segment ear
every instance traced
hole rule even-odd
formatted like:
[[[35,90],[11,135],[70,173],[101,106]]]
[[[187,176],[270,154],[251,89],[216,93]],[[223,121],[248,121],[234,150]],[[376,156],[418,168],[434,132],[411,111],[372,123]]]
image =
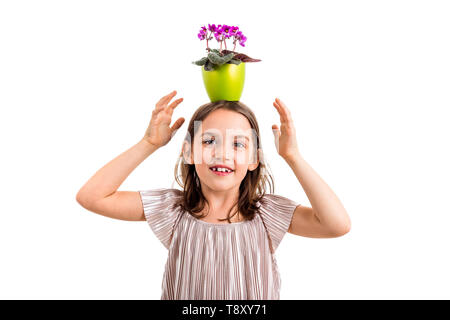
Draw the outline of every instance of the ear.
[[[248,170],[252,171],[256,169],[258,166],[260,162],[260,159],[262,159],[262,151],[263,150],[259,149],[257,151],[256,159],[257,157],[256,162],[253,160],[252,160],[249,166]]]
[[[188,142],[184,141],[183,143],[182,150],[183,159],[185,164],[193,164],[191,148],[190,144]]]

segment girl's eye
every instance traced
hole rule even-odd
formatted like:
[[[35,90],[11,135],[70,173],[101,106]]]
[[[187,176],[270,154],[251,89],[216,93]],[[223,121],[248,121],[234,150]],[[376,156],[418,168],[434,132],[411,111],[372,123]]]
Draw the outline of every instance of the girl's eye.
[[[209,139],[211,140],[207,140],[203,141],[203,143],[208,145],[212,143],[210,143],[208,142],[214,141],[216,140]]]
[[[210,145],[213,143],[211,142],[215,142],[215,139],[208,139],[210,140],[205,140],[204,139],[203,144]],[[245,144],[240,142],[235,142],[235,146],[236,144],[239,145],[240,148],[245,148]]]

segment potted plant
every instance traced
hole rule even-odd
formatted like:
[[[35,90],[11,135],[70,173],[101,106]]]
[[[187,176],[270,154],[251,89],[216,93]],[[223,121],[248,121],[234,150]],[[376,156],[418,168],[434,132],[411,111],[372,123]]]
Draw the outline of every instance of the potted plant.
[[[208,24],[208,28],[202,26],[198,36],[201,41],[206,39],[206,47],[207,55],[199,60],[191,63],[202,67],[202,75],[205,88],[210,99],[213,102],[220,100],[239,101],[243,90],[245,78],[245,63],[250,62],[258,62],[262,60],[254,59],[244,54],[235,51],[237,40],[242,47],[245,47],[246,36],[241,32],[237,26],[219,25],[217,26]],[[214,38],[220,43],[220,49],[213,49],[209,48],[208,41]],[[226,39],[233,38],[233,51],[227,50]],[[225,49],[221,48],[223,44]]]

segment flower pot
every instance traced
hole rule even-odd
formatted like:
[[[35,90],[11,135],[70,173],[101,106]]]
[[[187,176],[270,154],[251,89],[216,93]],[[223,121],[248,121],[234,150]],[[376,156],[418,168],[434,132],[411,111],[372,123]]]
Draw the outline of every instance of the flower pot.
[[[239,65],[227,63],[216,67],[214,70],[206,71],[202,65],[202,73],[204,85],[211,102],[214,102],[220,100],[239,101],[243,90],[245,78],[245,63],[241,62]]]

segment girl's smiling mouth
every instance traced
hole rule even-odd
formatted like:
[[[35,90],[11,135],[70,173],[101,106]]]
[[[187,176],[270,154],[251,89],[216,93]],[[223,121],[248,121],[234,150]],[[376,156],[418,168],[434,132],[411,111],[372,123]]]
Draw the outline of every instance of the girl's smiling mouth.
[[[230,169],[221,167],[214,167],[216,166],[208,168],[215,174],[221,176],[226,176],[232,174],[234,171]]]

